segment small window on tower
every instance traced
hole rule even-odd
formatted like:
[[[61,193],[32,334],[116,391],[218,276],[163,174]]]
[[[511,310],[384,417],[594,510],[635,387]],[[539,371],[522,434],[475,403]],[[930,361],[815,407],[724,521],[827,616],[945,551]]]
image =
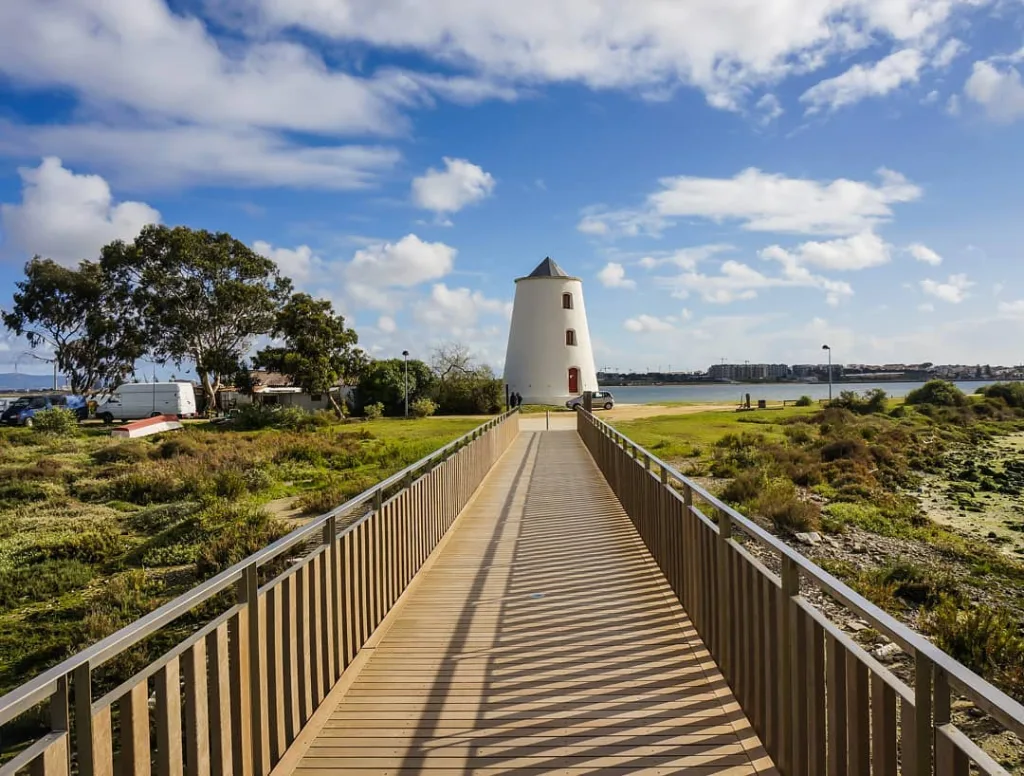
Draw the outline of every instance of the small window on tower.
[[[565,338],[567,346],[577,346],[576,333],[574,330],[570,329],[566,331]]]
[[[563,293],[562,298],[562,303],[563,309],[573,309],[573,299],[571,293]]]

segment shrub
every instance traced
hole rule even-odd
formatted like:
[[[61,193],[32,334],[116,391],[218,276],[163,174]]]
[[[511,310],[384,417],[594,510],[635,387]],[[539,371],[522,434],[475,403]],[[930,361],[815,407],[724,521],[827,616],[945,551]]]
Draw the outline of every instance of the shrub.
[[[237,428],[244,430],[260,430],[268,428],[283,428],[293,430],[310,430],[318,426],[329,425],[332,421],[323,417],[309,413],[297,407],[283,407],[276,405],[251,404],[240,408],[234,418],[234,423]]]
[[[111,498],[143,506],[158,503],[178,501],[188,493],[196,493],[203,483],[194,481],[186,485],[182,483],[170,472],[158,470],[133,470],[109,482],[105,488],[91,495],[97,500]],[[79,494],[84,498],[86,494]]]
[[[77,413],[64,407],[55,407],[50,409],[35,412],[32,425],[35,432],[57,437],[69,437],[77,435],[79,429]]]
[[[91,581],[93,574],[92,567],[77,560],[48,560],[40,563],[18,567],[5,571],[0,571],[0,609],[8,609],[21,604],[43,601],[54,598],[72,590],[84,587]]]
[[[141,440],[126,441],[98,449],[92,453],[93,459],[100,464],[129,463],[136,463],[149,459],[149,446]]]
[[[760,493],[764,485],[764,478],[759,471],[746,471],[739,474],[725,487],[721,494],[722,499],[734,505],[742,505],[753,501]]]
[[[200,447],[196,441],[186,436],[179,435],[167,439],[162,442],[159,447],[157,453],[162,459],[171,459],[179,457],[192,456],[197,456],[200,452]]]
[[[813,406],[813,400],[811,396],[807,395],[803,395],[797,399],[794,406],[803,407]]]
[[[952,407],[961,407],[965,405],[967,400],[964,394],[951,382],[937,379],[926,382],[923,386],[908,393],[905,400],[905,404],[916,405],[928,405]]]
[[[48,493],[45,486],[37,481],[19,479],[0,483],[0,502],[27,502],[43,500],[47,497]]]
[[[203,526],[209,538],[200,546],[196,563],[197,572],[204,577],[220,572],[276,540],[287,533],[287,527],[280,521],[272,517],[262,509],[249,505],[226,502],[210,508],[201,518]]]
[[[752,505],[755,512],[767,519],[771,520],[776,530],[782,532],[803,532],[817,530],[820,518],[820,511],[815,503],[799,500],[794,484],[786,480],[776,479],[765,483]]]
[[[180,502],[154,506],[139,510],[127,518],[126,523],[131,530],[150,536],[161,532],[193,515],[200,508],[197,502],[183,501]]]
[[[910,604],[928,607],[936,606],[944,596],[954,601],[959,594],[954,582],[948,577],[937,578],[929,571],[906,561],[898,561],[875,572],[875,576],[879,583],[892,586],[893,595]]]
[[[1024,383],[1016,382],[999,382],[991,385],[982,387],[977,389],[976,393],[992,399],[1001,399],[1006,405],[1016,408],[1024,408]]]
[[[926,621],[926,626],[934,637],[937,644],[952,657],[983,676],[990,676],[1007,666],[1024,664],[1024,641],[1021,637],[1018,625],[1007,615],[984,606],[971,606],[962,610],[951,598],[944,598]]]
[[[365,417],[371,420],[378,420],[383,417],[385,408],[382,402],[376,402],[371,404],[366,405],[363,409]]]
[[[232,469],[227,469],[217,473],[213,478],[216,495],[222,498],[229,499],[238,499],[248,491],[246,480],[240,471]]]
[[[50,560],[68,561],[75,560],[85,563],[106,563],[120,556],[125,550],[125,538],[110,525],[102,525],[98,528],[63,534],[47,536],[37,543],[29,546],[24,551],[28,561],[37,563]]]
[[[810,442],[814,437],[812,431],[804,424],[795,424],[793,425],[788,425],[783,428],[783,432],[787,439],[794,444],[801,445]]]
[[[437,409],[437,404],[429,398],[422,397],[413,401],[410,407],[410,412],[414,417],[421,418],[428,417],[434,414]]]
[[[827,443],[821,449],[821,461],[830,462],[840,460],[866,460],[869,456],[868,447],[861,439],[853,438],[842,438]]]

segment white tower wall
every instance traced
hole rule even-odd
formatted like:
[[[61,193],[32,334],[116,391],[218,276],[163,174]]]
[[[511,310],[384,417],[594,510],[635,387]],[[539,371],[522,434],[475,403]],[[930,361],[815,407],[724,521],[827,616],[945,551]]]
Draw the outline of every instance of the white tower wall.
[[[526,404],[562,404],[570,398],[588,390],[595,391],[598,387],[581,280],[567,276],[550,260],[546,260],[531,276],[517,279],[513,311],[504,370],[504,378],[510,392],[518,392]],[[578,370],[575,391],[570,390],[570,373],[572,369]],[[562,296],[571,293],[572,309],[564,309]],[[575,331],[575,345],[567,345],[566,330]],[[546,269],[560,274],[537,274]]]

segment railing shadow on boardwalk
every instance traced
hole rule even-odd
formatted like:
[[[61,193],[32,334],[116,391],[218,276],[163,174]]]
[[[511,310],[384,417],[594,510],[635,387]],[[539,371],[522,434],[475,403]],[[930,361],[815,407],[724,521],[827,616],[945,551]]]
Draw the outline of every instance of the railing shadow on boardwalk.
[[[496,518],[488,525],[490,536],[461,611],[443,625],[452,632],[401,763],[403,773],[458,763],[458,772],[535,773],[568,770],[592,773],[632,773],[654,767],[665,773],[754,773],[735,729],[745,730],[747,748],[759,747],[756,738],[696,635],[657,572],[627,518],[585,453],[575,431],[534,434]],[[527,488],[523,503],[516,504],[522,486]],[[493,594],[495,580],[502,581],[500,595]]]

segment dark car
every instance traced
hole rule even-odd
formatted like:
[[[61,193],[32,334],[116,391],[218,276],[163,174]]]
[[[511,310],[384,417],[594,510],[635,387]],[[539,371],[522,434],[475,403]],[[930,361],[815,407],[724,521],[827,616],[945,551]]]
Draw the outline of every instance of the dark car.
[[[607,391],[596,391],[592,393],[592,405],[594,409],[602,408],[608,410],[613,409],[615,400],[613,395]],[[574,409],[578,406],[583,406],[583,397],[582,395],[566,401],[566,406],[570,409]]]
[[[79,421],[87,419],[89,412],[85,397],[73,395],[38,395],[19,398],[0,415],[0,424],[26,426],[31,426],[36,412],[61,407],[74,411]]]

